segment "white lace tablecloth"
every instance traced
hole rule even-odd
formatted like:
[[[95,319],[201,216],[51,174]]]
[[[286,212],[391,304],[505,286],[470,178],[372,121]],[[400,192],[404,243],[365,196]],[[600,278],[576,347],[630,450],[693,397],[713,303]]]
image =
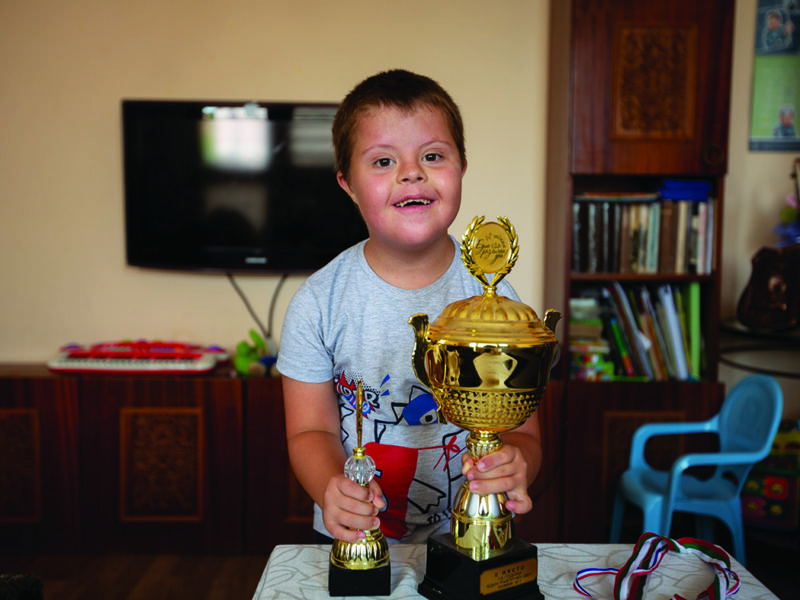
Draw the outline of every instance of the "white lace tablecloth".
[[[329,598],[327,587],[330,545],[282,545],[275,548],[269,559],[254,596],[254,600],[293,599],[311,600]],[[572,587],[576,573],[582,569],[592,567],[621,567],[633,551],[632,544],[565,544],[539,543],[538,548],[539,567],[538,578],[540,590],[548,600],[583,599]],[[714,578],[710,568],[695,556],[670,553],[662,561],[661,565],[648,581],[647,600],[667,600],[676,592],[687,598],[694,599]],[[426,545],[390,545],[392,576],[392,600],[416,599],[423,598],[417,592],[417,587],[424,575],[426,556]],[[775,596],[734,559],[732,568],[740,577],[742,586],[735,600],[778,600]],[[584,579],[584,586],[599,600],[612,599],[613,575]]]

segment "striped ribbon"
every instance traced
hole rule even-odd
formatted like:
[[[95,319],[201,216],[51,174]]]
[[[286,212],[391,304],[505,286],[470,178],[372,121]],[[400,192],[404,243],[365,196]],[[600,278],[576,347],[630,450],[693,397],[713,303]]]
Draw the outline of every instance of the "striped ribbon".
[[[731,560],[727,553],[717,546],[702,540],[686,537],[675,540],[652,533],[645,533],[639,538],[631,556],[621,568],[595,568],[583,569],[577,573],[573,585],[574,590],[586,598],[593,598],[580,582],[591,576],[614,574],[615,578],[613,590],[613,600],[640,600],[644,598],[648,576],[657,569],[663,557],[670,551],[695,555],[712,568],[715,574],[714,581],[702,592],[697,596],[697,600],[727,600],[738,592],[740,587],[739,577],[731,568]],[[671,600],[687,600],[676,593]]]

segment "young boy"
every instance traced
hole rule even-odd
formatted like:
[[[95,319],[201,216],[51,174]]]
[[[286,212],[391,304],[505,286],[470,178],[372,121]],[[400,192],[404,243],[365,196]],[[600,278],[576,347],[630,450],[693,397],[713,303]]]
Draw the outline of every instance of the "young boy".
[[[447,93],[430,78],[397,69],[369,77],[346,96],[332,125],[338,183],[358,206],[368,228],[369,239],[349,249],[304,282],[292,300],[284,322],[277,366],[283,377],[288,447],[291,463],[298,478],[315,503],[315,540],[357,541],[367,530],[380,526],[388,540],[422,544],[430,534],[448,530],[451,501],[466,475],[473,491],[483,494],[507,492],[509,510],[520,514],[533,506],[526,490],[539,471],[541,460],[540,431],[536,412],[521,428],[503,435],[503,449],[473,464],[465,445],[467,433],[450,424],[437,424],[434,400],[414,375],[411,358],[415,334],[407,319],[420,311],[435,319],[448,303],[483,293],[482,286],[463,267],[457,241],[447,233],[460,207],[461,181],[467,166],[461,112]],[[377,474],[367,490],[344,477],[343,466],[356,444],[355,391],[359,379],[364,383],[363,446],[377,463]],[[510,286],[501,281],[498,293],[517,298]]]

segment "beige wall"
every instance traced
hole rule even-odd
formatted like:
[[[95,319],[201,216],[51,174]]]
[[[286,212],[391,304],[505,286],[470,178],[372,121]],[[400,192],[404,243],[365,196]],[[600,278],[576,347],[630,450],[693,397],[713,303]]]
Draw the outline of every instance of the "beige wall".
[[[779,214],[787,195],[794,192],[794,181],[789,177],[793,162],[800,152],[749,152],[748,146],[757,0],[737,0],[734,42],[734,69],[732,86],[728,176],[725,188],[725,205],[722,259],[723,263],[721,315],[725,317],[735,316],[737,303],[751,275],[751,257],[761,246],[773,246],[778,238],[771,230],[779,221]],[[800,380],[786,377],[777,377],[784,394],[784,418],[796,420],[800,418]],[[749,373],[721,363],[719,375],[728,388]],[[780,364],[768,365],[772,368],[792,372],[791,358],[787,356]],[[749,360],[752,365],[763,364],[763,355],[754,354]],[[737,354],[735,359],[748,363],[747,357]]]
[[[511,279],[524,299],[541,311],[542,245],[544,190],[548,0],[446,0],[438,2],[411,0],[395,5],[356,0],[290,2],[235,0],[221,3],[192,0],[85,0],[81,2],[0,2],[0,112],[3,116],[0,150],[0,361],[44,361],[66,342],[88,343],[125,337],[174,339],[234,346],[254,324],[226,277],[149,271],[127,267],[124,258],[119,102],[122,97],[213,98],[337,101],[364,76],[387,68],[402,67],[425,73],[440,81],[461,105],[466,123],[469,160],[462,210],[452,232],[459,236],[474,214],[508,215],[518,229],[522,253]],[[277,277],[239,277],[242,287],[264,320]],[[287,304],[302,278],[292,277],[280,293],[275,314],[278,328]]]
[[[0,3],[0,55],[4,56],[0,89],[0,113],[4,116],[0,144],[0,361],[46,361],[61,344],[133,337],[176,339],[234,346],[254,324],[225,277],[149,271],[127,267],[124,259],[119,117],[119,100],[124,97],[338,100],[363,76],[395,65],[429,74],[449,89],[463,109],[467,127],[469,161],[462,212],[452,231],[459,236],[473,214],[508,215],[517,226],[523,250],[511,278],[524,300],[542,313],[544,189],[549,0],[447,0],[435,3],[412,0],[393,7],[360,0],[288,2],[233,0],[224,4],[184,0],[147,0],[135,3],[112,0],[86,0],[78,6],[35,0],[22,3]],[[729,167],[724,227],[722,316],[730,316],[750,274],[750,255],[776,240],[771,232],[786,194],[792,191],[790,153],[748,152],[747,145],[756,0],[737,2]],[[241,285],[263,319],[277,281],[275,277],[238,277]],[[286,304],[302,278],[292,277],[277,298],[276,325],[278,331]]]
[[[757,0],[737,0],[735,24],[729,151],[729,163],[725,194],[725,205],[722,259],[723,263],[722,316],[735,316],[737,302],[749,279],[751,271],[750,257],[761,247],[774,245],[778,238],[771,230],[778,224],[780,208],[785,204],[786,196],[794,191],[794,181],[789,177],[793,161],[800,152],[752,152],[748,150],[755,27]]]

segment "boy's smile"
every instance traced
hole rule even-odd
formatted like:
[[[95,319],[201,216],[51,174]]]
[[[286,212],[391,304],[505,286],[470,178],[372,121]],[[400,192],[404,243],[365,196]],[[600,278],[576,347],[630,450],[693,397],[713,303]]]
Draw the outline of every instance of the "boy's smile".
[[[373,108],[360,119],[348,179],[341,173],[337,174],[338,182],[359,207],[370,233],[371,252],[379,249],[393,254],[426,251],[445,247],[443,240],[450,244],[447,232],[460,207],[461,182],[465,169],[444,117],[439,110],[423,107],[407,111],[392,107]]]

